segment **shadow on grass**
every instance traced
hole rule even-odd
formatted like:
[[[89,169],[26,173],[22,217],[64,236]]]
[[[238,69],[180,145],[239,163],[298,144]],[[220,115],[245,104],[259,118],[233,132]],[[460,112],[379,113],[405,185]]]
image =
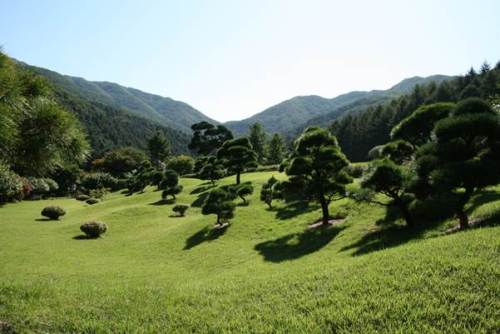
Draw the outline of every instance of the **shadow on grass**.
[[[395,222],[401,218],[398,210],[393,207],[389,207],[384,218],[378,220],[376,224],[379,228],[366,234],[360,239],[350,245],[343,247],[340,251],[347,251],[352,249],[356,249],[352,255],[355,256],[366,254],[375,251],[395,247],[415,239],[421,239],[425,231],[436,228],[443,220],[430,220],[426,222],[417,222],[415,227],[409,227],[405,225],[396,224]]]
[[[276,212],[276,218],[283,220],[289,219],[304,213],[310,212],[315,210],[320,207],[316,204],[309,205],[308,202],[302,201],[293,201],[288,204],[284,207],[274,209]]]
[[[197,194],[202,193],[206,191],[215,187],[217,185],[210,183],[203,183],[196,188],[191,191],[190,194]]]
[[[43,218],[39,218],[35,219],[35,221],[40,222],[58,222],[61,220],[57,219]]]
[[[203,206],[204,203],[209,194],[209,192],[203,192],[205,193],[201,193],[191,204],[192,207],[199,207]]]
[[[78,240],[95,240],[100,238],[98,237],[90,237],[86,235],[78,235],[76,236],[75,236],[71,239]]]
[[[476,209],[481,206],[488,203],[500,200],[500,193],[495,191],[490,190],[486,190],[481,192],[477,195],[473,197],[469,203],[469,205],[467,208],[467,212],[471,213]]]
[[[155,202],[149,203],[149,205],[159,206],[164,205],[171,204],[175,203],[175,200],[171,198],[169,199],[161,199]]]
[[[264,257],[265,261],[268,261],[278,263],[284,261],[297,259],[301,257],[315,252],[323,248],[343,230],[346,226],[332,226],[307,230],[301,233],[294,233],[272,240],[258,244],[253,248],[257,251]]]
[[[205,227],[188,238],[183,249],[188,250],[204,242],[212,241],[217,239],[221,237],[221,236],[225,234],[230,225],[227,225],[221,228],[215,228]]]

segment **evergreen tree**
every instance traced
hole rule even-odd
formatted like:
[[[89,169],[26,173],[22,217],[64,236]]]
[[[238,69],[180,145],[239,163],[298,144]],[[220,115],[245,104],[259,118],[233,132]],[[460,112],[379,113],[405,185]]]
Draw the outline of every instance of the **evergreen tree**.
[[[198,154],[203,155],[207,155],[212,154],[226,141],[233,139],[233,136],[230,130],[228,130],[225,126],[221,125],[215,126],[207,122],[203,121],[192,125],[191,128],[193,131],[193,136],[189,145],[188,144],[189,149],[194,151]]]
[[[284,158],[286,149],[285,146],[284,141],[280,134],[276,133],[272,136],[272,137],[268,145],[267,154],[267,159],[268,163],[273,164],[281,164]]]
[[[167,169],[164,173],[164,177],[162,183],[161,181],[159,189],[163,190],[162,194],[162,198],[165,199],[169,196],[172,196],[174,200],[176,199],[175,195],[180,193],[183,189],[182,185],[178,185],[178,176],[176,172],[172,170]]]
[[[158,131],[148,141],[148,150],[150,157],[153,162],[158,162],[162,161],[166,159],[170,152],[170,145],[168,141],[162,132]]]
[[[272,202],[274,199],[278,199],[282,198],[281,190],[280,188],[280,184],[278,180],[272,176],[273,177],[269,178],[267,182],[262,185],[260,196],[260,200],[266,203],[269,207],[269,209],[272,209]]]
[[[209,156],[204,159],[202,165],[203,166],[198,173],[198,177],[203,180],[210,180],[212,184],[215,184],[215,181],[220,179],[225,176],[225,172],[223,164],[214,156]]]
[[[289,181],[284,182],[285,191],[296,194],[304,200],[308,201],[312,199],[318,201],[322,209],[322,221],[324,225],[328,224],[330,218],[329,211],[329,205],[333,200],[337,200],[345,196],[345,186],[352,181],[345,168],[349,165],[347,158],[342,153],[335,137],[325,130],[317,127],[309,127],[302,134],[295,142],[294,150],[290,158],[284,162],[283,167],[286,173],[289,177]]]
[[[230,219],[234,217],[234,213],[235,205],[232,200],[233,196],[227,191],[220,188],[218,188],[210,191],[202,207],[202,215],[217,214],[217,225],[221,226]]]
[[[236,184],[240,185],[240,175],[246,168],[257,167],[257,158],[256,154],[253,150],[248,138],[244,137],[231,140],[225,142],[219,150],[217,156],[224,164],[229,171],[236,174]]]
[[[260,164],[264,163],[265,153],[266,134],[261,124],[259,123],[253,123],[249,128],[249,139],[253,149],[257,155],[257,159]]]

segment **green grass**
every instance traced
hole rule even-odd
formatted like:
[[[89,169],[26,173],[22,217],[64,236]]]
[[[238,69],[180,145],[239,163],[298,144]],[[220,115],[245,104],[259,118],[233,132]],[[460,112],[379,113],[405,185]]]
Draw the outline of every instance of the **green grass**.
[[[59,199],[8,204],[0,209],[0,320],[9,321],[19,332],[52,333],[191,333],[246,333],[371,333],[493,333],[499,331],[500,231],[498,227],[481,228],[449,235],[443,233],[453,222],[449,221],[410,232],[400,227],[384,228],[375,224],[385,216],[384,208],[342,200],[331,205],[332,214],[340,211],[349,216],[342,225],[323,230],[305,231],[306,226],[319,218],[319,208],[279,204],[271,212],[258,198],[260,185],[276,172],[243,174],[242,181],[253,181],[256,190],[248,206],[238,206],[231,226],[224,231],[213,232],[214,216],[202,216],[199,207],[191,207],[184,218],[170,217],[172,204],[159,204],[160,194],[150,187],[145,193],[127,196],[118,193],[110,194],[104,202],[91,206],[72,199]],[[493,217],[500,209],[499,188],[489,190],[470,203],[472,216]],[[200,205],[207,184],[195,179],[183,179],[184,190],[176,202]],[[94,240],[73,239],[80,235],[79,224],[93,219],[105,221],[109,228],[104,237]],[[39,221],[42,208],[48,205],[60,205],[68,212],[59,222]],[[234,182],[229,177],[221,183]]]

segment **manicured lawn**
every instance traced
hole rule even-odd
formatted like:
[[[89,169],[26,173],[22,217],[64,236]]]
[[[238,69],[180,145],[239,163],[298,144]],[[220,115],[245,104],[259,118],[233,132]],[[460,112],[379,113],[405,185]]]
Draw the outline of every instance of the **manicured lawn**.
[[[275,210],[268,210],[266,205],[258,200],[260,185],[272,175],[285,178],[276,172],[243,174],[242,181],[252,181],[256,189],[249,206],[237,206],[235,218],[226,230],[213,231],[215,216],[203,216],[199,207],[209,183],[193,179],[182,179],[184,189],[176,201],[193,205],[183,218],[171,217],[173,204],[161,204],[160,193],[149,187],[145,193],[128,196],[118,193],[110,194],[104,202],[91,206],[73,199],[59,199],[8,204],[0,208],[0,320],[10,322],[19,332],[56,333],[155,333],[161,332],[198,333],[248,332],[265,333],[371,333],[494,333],[500,331],[500,229],[496,227],[481,228],[449,235],[443,233],[453,222],[445,222],[410,232],[400,228],[385,229],[375,223],[384,217],[384,208],[372,205],[354,203],[346,199],[331,205],[332,214],[340,212],[348,215],[345,223],[326,229],[306,231],[306,226],[319,218],[319,207],[277,204]],[[500,211],[499,188],[492,188],[471,203],[472,216],[493,217]],[[93,240],[80,239],[79,224],[89,220],[103,220],[110,227],[102,238]],[[59,222],[41,221],[40,211],[46,205],[60,205],[68,212]],[[232,176],[221,183],[235,182]]]

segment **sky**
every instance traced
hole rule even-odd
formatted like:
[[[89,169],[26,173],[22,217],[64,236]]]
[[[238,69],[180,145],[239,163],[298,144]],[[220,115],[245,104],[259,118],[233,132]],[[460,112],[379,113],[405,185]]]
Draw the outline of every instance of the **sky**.
[[[407,77],[440,74],[454,75],[463,73],[472,66],[478,68],[485,61],[495,65],[500,59],[500,0],[452,0],[391,1],[283,0],[180,0],[176,1],[158,0],[117,1],[113,0],[0,0],[0,44],[8,55],[33,65],[95,81],[108,81],[186,102],[217,121],[244,119],[282,101],[298,95],[318,95],[329,98],[354,90],[386,89]]]

